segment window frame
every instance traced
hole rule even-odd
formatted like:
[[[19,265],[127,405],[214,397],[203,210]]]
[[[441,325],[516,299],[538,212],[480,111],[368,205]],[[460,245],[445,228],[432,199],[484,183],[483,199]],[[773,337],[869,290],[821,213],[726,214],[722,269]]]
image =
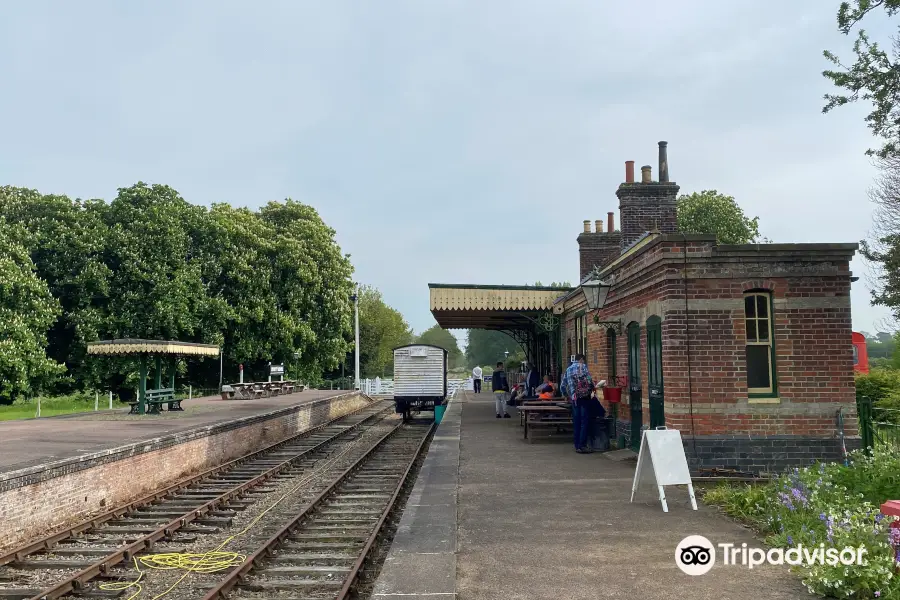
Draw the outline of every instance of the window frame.
[[[581,327],[580,329],[582,337],[581,344],[582,348],[582,352],[587,358],[588,354],[588,349],[587,314],[580,316],[581,323]]]
[[[762,289],[747,290],[743,295],[743,316],[745,327],[745,348],[744,352],[745,368],[747,372],[747,390],[749,398],[768,398],[777,397],[777,378],[774,321],[774,305],[771,291]],[[748,346],[762,346],[768,348],[769,387],[763,388],[750,388],[749,362],[747,356],[747,350]],[[768,340],[759,340],[759,321],[763,320],[758,317],[758,298],[763,298],[767,309],[767,330]],[[754,298],[754,313],[752,317],[748,315],[746,301],[750,297]],[[749,331],[747,327],[747,322],[752,322],[756,329],[756,340],[751,340]]]

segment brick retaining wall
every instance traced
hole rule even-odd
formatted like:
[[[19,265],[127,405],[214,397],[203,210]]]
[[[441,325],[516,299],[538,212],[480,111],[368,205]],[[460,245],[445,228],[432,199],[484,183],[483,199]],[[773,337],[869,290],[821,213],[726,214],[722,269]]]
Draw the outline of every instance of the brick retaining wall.
[[[0,475],[0,551],[13,547],[41,534],[61,529],[137,499],[158,489],[272,444],[359,409],[371,402],[367,397],[353,392],[340,396],[325,398],[263,414],[178,433],[104,451]]]
[[[816,438],[788,435],[758,436],[753,437],[722,435],[720,436],[697,436],[696,445],[690,435],[683,438],[684,449],[691,470],[695,471],[702,467],[714,467],[732,469],[762,474],[777,474],[794,467],[804,467],[818,461],[831,462],[839,462],[843,460],[843,455],[840,438]],[[847,451],[861,448],[860,438],[854,437],[846,439]]]

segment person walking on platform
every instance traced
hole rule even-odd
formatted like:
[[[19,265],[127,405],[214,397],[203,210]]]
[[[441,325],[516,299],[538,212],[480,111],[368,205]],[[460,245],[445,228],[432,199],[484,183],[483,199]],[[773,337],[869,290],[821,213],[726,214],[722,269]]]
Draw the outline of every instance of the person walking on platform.
[[[472,372],[473,376],[474,390],[476,394],[481,393],[482,381],[483,372],[480,366],[475,366]]]
[[[591,395],[595,387],[593,380],[585,363],[585,355],[580,353],[575,356],[575,361],[566,370],[562,383],[562,392],[572,405],[573,425],[573,439],[576,452],[581,453],[589,453],[593,451],[587,445],[587,436],[589,423],[588,412],[590,404]]]
[[[506,374],[502,362],[498,362],[492,376],[492,388],[495,398],[496,414],[496,418],[511,418],[506,409],[506,402],[510,389]]]

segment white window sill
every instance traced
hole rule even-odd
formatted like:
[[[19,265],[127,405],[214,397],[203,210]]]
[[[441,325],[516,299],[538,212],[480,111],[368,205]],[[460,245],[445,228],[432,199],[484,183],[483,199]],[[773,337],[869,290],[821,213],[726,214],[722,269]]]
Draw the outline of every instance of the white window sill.
[[[781,399],[776,397],[774,398],[748,398],[748,404],[781,404]]]

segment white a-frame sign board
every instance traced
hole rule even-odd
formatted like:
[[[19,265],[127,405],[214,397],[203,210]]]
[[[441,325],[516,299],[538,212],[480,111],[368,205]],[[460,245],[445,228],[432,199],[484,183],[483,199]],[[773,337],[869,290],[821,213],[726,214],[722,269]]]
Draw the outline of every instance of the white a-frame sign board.
[[[635,473],[631,497],[631,502],[640,483],[645,480],[651,480],[656,485],[664,512],[668,512],[664,489],[665,485],[687,485],[693,510],[698,510],[682,442],[680,431],[672,429],[660,428],[656,430],[647,430],[643,432],[637,465]]]

